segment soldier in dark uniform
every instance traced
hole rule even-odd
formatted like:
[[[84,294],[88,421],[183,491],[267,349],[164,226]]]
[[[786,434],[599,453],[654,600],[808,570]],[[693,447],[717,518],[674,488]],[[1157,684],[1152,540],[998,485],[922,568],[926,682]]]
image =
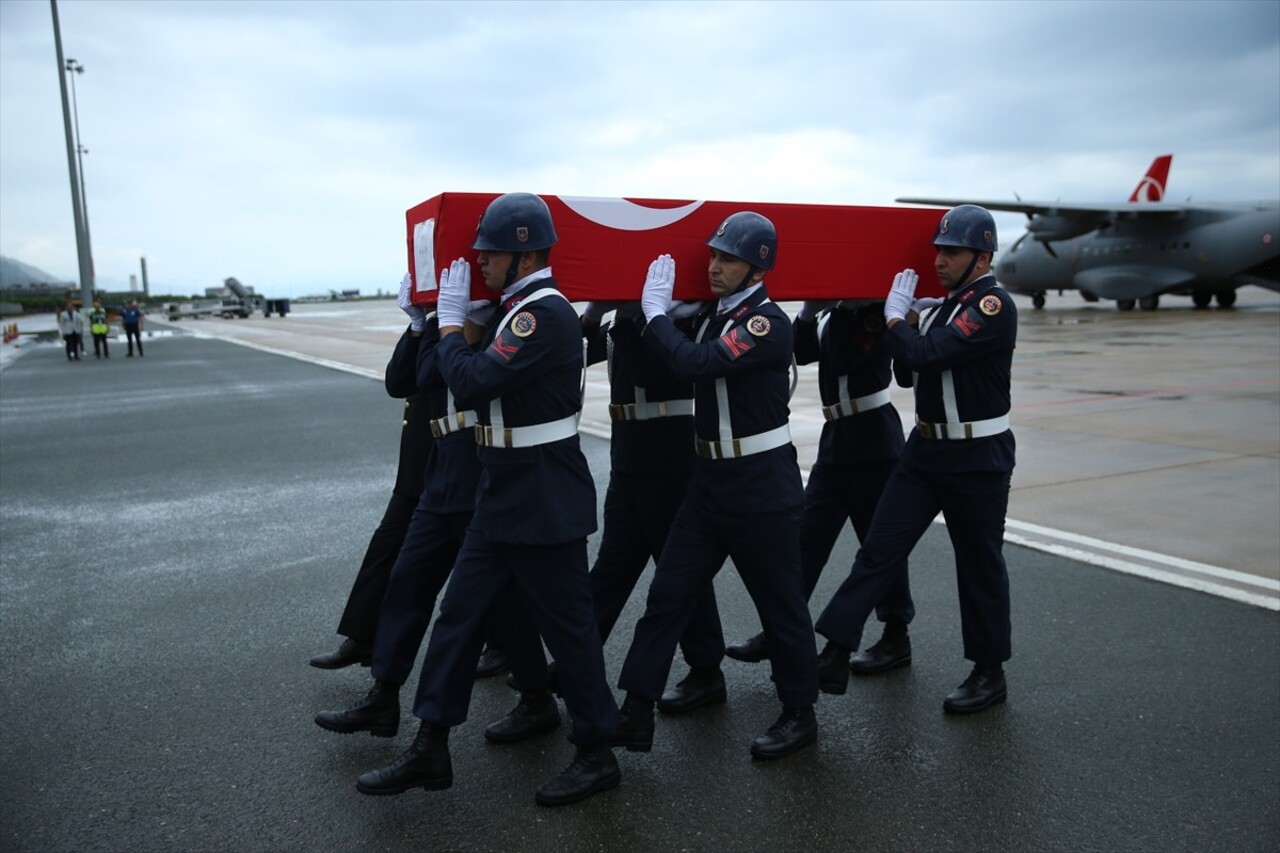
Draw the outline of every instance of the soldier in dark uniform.
[[[885,305],[886,339],[894,358],[913,370],[917,423],[882,498],[850,574],[819,619],[816,630],[829,640],[819,660],[822,689],[834,693],[847,682],[849,652],[858,648],[865,619],[885,592],[905,574],[907,556],[940,510],[943,514],[955,553],[965,657],[975,663],[971,674],[942,704],[947,713],[973,713],[1007,700],[1003,664],[1011,655],[1009,580],[1002,552],[1004,526],[1015,453],[1015,441],[1009,425],[1011,365],[1017,330],[1016,309],[989,270],[997,246],[995,223],[988,210],[964,204],[943,215],[934,238],[937,275],[949,294],[945,301],[917,315],[920,301],[913,301],[917,275],[909,269],[897,275]]]
[[[379,737],[393,737],[398,731],[400,715],[399,690],[411,672],[439,594],[451,570],[473,512],[481,470],[474,442],[475,406],[451,394],[436,365],[435,352],[439,337],[435,313],[427,316],[418,355],[418,387],[429,408],[434,445],[425,470],[425,486],[394,565],[380,611],[372,657],[373,685],[365,698],[343,711],[322,711],[314,719],[321,728],[345,734],[366,730]],[[514,712],[485,730],[488,740],[504,743],[515,742],[559,726],[559,712],[546,684],[544,663],[533,674],[535,689],[527,689]],[[478,345],[494,306],[482,300],[471,304],[464,334],[470,344]],[[527,683],[531,679],[523,673],[521,680]]]
[[[385,385],[388,395],[405,400],[396,480],[382,520],[371,537],[336,632],[345,638],[336,651],[312,657],[310,665],[324,669],[335,669],[357,664],[370,665],[380,609],[392,569],[424,487],[424,471],[433,440],[427,403],[417,392],[417,360],[419,344],[426,320],[423,308],[412,304],[410,297],[411,277],[406,273],[400,287],[399,306],[410,316],[410,325],[402,335],[385,370]]]
[[[604,524],[597,557],[590,574],[593,603],[602,643],[606,641],[650,558],[660,557],[678,507],[685,496],[694,463],[693,380],[675,375],[642,341],[644,319],[638,302],[621,303],[611,321],[601,324],[606,303],[588,303],[582,319],[590,365],[607,359],[610,386],[611,452],[610,478],[604,505]],[[664,713],[682,713],[725,700],[727,695],[720,663],[724,654],[724,642],[713,587],[709,583],[679,644],[691,673],[656,702]],[[683,332],[692,334],[692,317],[702,307],[695,303],[675,309],[688,315],[674,321]]]
[[[699,318],[697,337],[690,341],[667,316],[674,279],[674,261],[664,254],[651,265],[641,301],[648,322],[643,339],[677,374],[695,380],[696,459],[693,477],[656,568],[643,617],[637,626],[618,684],[627,694],[616,744],[632,750],[650,750],[654,731],[653,702],[662,695],[677,642],[693,616],[696,600],[730,556],[755,604],[773,654],[773,677],[785,710],[776,722],[751,744],[752,756],[763,759],[781,758],[817,741],[817,724],[812,707],[817,697],[815,642],[799,565],[799,526],[803,489],[788,424],[792,339],[790,319],[768,298],[763,281],[776,256],[776,233],[771,222],[757,213],[741,212],[728,217],[710,239],[709,283],[719,303]]]
[[[427,649],[413,712],[423,721],[413,745],[390,766],[361,775],[356,787],[365,794],[397,794],[414,787],[441,789],[452,785],[452,770],[447,741],[450,728],[465,721],[487,611],[505,594],[516,589],[558,666],[559,686],[572,719],[576,756],[564,772],[539,788],[535,800],[544,806],[572,803],[618,785],[621,773],[609,744],[617,728],[618,710],[606,680],[600,640],[591,605],[585,538],[597,528],[595,486],[577,435],[584,367],[580,320],[552,279],[548,251],[557,240],[549,209],[539,196],[516,192],[496,198],[482,215],[474,245],[487,287],[502,292],[499,312],[478,353],[467,347],[461,335],[470,289],[470,264],[459,258],[442,274],[437,309],[441,339],[435,350],[438,366],[457,398],[479,401],[476,432],[482,469],[475,513],[454,566]],[[507,648],[513,658],[533,651],[529,642]]]
[[[900,416],[890,401],[892,358],[884,339],[883,305],[880,301],[848,300],[836,303],[805,302],[793,323],[796,361],[800,364],[819,363],[818,380],[824,420],[817,457],[806,485],[801,534],[801,559],[805,596],[808,601],[846,521],[851,521],[860,542],[865,540],[882,491],[902,451],[904,441]],[[872,674],[911,664],[911,649],[906,627],[915,615],[905,565],[875,609],[886,630],[881,640],[852,659],[851,668],[856,674]],[[769,651],[762,632],[725,650],[731,658],[752,662],[766,659]]]

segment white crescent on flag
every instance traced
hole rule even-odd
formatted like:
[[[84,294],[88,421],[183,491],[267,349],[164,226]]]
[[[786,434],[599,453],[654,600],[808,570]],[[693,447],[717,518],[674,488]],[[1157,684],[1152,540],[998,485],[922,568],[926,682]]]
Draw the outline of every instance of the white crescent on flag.
[[[620,198],[574,197],[559,197],[564,204],[577,214],[594,223],[618,230],[631,231],[657,230],[684,219],[703,205],[705,201],[695,201],[683,206],[674,208],[651,208]]]

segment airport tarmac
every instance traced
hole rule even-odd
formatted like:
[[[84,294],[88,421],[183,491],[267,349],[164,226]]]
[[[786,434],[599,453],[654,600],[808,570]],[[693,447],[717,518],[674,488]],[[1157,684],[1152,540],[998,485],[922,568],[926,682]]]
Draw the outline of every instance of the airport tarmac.
[[[1156,312],[1119,312],[1111,302],[1086,303],[1076,294],[1050,294],[1046,309],[1034,311],[1028,298],[1017,297],[1020,326],[1013,371],[1013,423],[1019,449],[1009,508],[1007,540],[1110,568],[1280,610],[1280,401],[1280,294],[1247,286],[1232,310],[1194,310],[1189,299],[1166,297]],[[391,300],[296,305],[288,317],[150,323],[152,329],[172,329],[220,338],[378,378],[405,319]],[[802,367],[792,406],[792,431],[803,467],[813,460],[822,423],[814,367]],[[607,438],[607,386],[602,365],[589,370],[582,430]],[[909,427],[913,409],[910,389],[893,388],[893,401]],[[799,305],[783,305],[792,315]]]
[[[678,718],[660,715],[652,754],[619,753],[623,785],[575,806],[551,810],[534,805],[533,790],[569,763],[566,729],[512,747],[486,744],[480,731],[516,701],[499,678],[475,685],[469,718],[449,739],[456,781],[450,790],[368,799],[353,789],[358,774],[392,761],[413,738],[412,679],[400,696],[405,720],[395,739],[334,735],[313,725],[316,711],[344,707],[366,693],[369,670],[318,671],[307,658],[333,648],[342,604],[393,481],[401,406],[368,378],[185,333],[166,335],[157,325],[143,358],[68,363],[57,344],[32,347],[0,373],[0,847],[15,853],[59,851],[636,851],[1116,851],[1258,853],[1280,849],[1280,613],[1108,570],[1043,550],[1008,545],[1015,636],[1008,703],[967,719],[943,715],[941,698],[965,676],[950,545],[941,526],[929,531],[911,557],[913,664],[883,677],[853,680],[847,695],[819,698],[819,745],[781,762],[752,762],[747,746],[779,713],[767,666],[724,661],[729,703]],[[758,619],[740,580],[728,569],[715,580],[725,635],[737,640],[757,631]],[[273,344],[353,322],[328,306],[277,321]],[[605,648],[606,669],[615,680],[644,601],[635,594]],[[858,544],[846,529],[813,597],[818,610],[842,580]],[[581,440],[603,499],[609,443],[587,433]],[[385,303],[376,309],[382,360],[402,323]],[[210,327],[250,334],[256,321],[208,321]]]

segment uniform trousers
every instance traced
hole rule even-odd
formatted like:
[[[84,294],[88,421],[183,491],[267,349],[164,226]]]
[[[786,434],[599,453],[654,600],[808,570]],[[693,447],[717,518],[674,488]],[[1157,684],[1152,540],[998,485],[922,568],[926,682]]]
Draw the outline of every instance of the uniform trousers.
[[[590,575],[592,598],[602,643],[608,638],[651,557],[657,561],[662,553],[675,517],[688,486],[688,477],[654,476],[616,471],[611,474],[604,504],[604,525],[597,558]],[[698,597],[694,615],[679,643],[686,661],[693,668],[716,668],[724,657],[724,641],[713,586],[709,583]]]
[[[941,510],[954,548],[965,657],[978,664],[999,664],[1009,659],[1011,646],[1010,606],[1007,569],[1002,553],[1003,532],[1012,472],[1004,471],[933,472],[901,462],[892,474],[877,509],[867,538],[863,541],[848,578],[841,585],[817,622],[817,632],[850,650],[858,650],[865,621],[889,588],[906,574],[907,557]]]
[[[654,702],[664,691],[677,642],[686,633],[700,596],[730,557],[757,609],[769,646],[774,680],[779,697],[786,708],[803,708],[813,705],[818,696],[815,641],[812,624],[805,601],[799,563],[800,508],[774,513],[742,514],[717,510],[693,499],[686,499],[679,509],[649,589],[645,613],[638,625],[619,680],[619,687]]]
[[[815,464],[808,478],[801,528],[801,562],[806,600],[810,599],[846,520],[851,522],[860,544],[866,542],[874,514],[886,484],[896,465],[896,460],[881,460],[857,464]],[[905,564],[902,572],[896,574],[875,608],[879,621],[909,624],[916,613],[910,591],[908,573]]]
[[[380,523],[370,538],[364,558],[354,581],[338,626],[337,633],[363,645],[372,645],[375,639],[380,610],[392,570],[420,497],[393,492]]]
[[[446,583],[473,513],[469,510],[453,513],[437,513],[425,506],[425,499],[416,508],[392,569],[378,616],[371,671],[376,680],[403,685],[412,670],[435,607],[436,599]]]
[[[495,541],[474,524],[468,529],[455,563],[427,647],[413,713],[428,724],[451,727],[466,721],[476,666],[490,612],[527,616],[557,663],[560,689],[573,723],[570,741],[581,746],[609,742],[618,728],[618,707],[606,681],[601,643],[592,605],[585,538],[557,544],[520,544]],[[545,680],[546,662],[539,643],[512,641],[508,648],[514,670],[518,660],[522,671],[540,669]],[[517,679],[523,689],[530,688],[518,672]],[[517,598],[522,607],[511,606]]]
[[[123,328],[126,338],[126,342],[128,347],[128,354],[132,356],[135,340],[136,342],[139,356],[143,356],[143,347],[140,332],[140,328],[137,326],[124,325]]]

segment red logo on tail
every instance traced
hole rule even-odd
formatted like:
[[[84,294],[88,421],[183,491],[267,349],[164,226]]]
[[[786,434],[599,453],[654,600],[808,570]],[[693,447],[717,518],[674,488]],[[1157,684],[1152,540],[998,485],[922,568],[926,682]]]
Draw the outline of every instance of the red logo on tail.
[[[1140,181],[1129,198],[1129,202],[1158,202],[1163,200],[1172,155],[1161,155],[1154,160],[1144,176]]]

